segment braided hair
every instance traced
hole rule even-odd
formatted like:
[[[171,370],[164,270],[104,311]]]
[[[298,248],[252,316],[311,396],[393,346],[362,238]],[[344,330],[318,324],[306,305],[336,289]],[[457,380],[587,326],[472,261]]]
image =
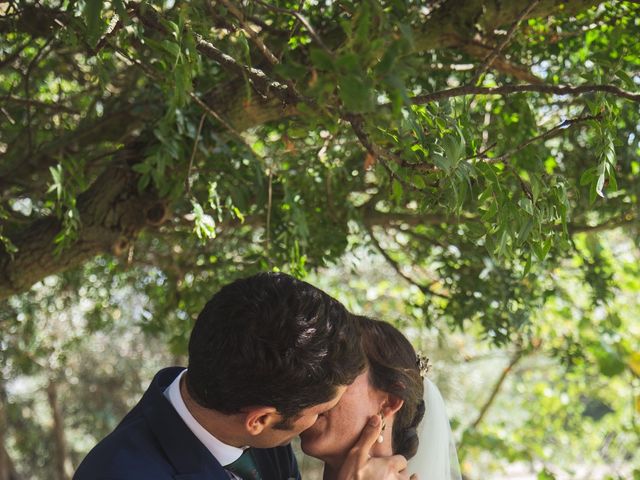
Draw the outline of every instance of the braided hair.
[[[362,332],[362,344],[367,360],[369,372],[369,381],[374,388],[390,393],[404,401],[402,408],[397,412],[393,423],[392,442],[393,453],[402,455],[409,459],[416,454],[419,442],[417,428],[425,413],[425,406],[423,398],[424,388],[416,353],[411,344],[401,332],[388,323],[359,315],[358,319]]]

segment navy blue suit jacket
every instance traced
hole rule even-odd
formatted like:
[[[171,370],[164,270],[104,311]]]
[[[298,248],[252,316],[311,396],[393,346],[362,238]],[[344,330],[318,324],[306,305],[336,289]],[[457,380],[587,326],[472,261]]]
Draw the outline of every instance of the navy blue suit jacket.
[[[112,432],[92,449],[76,471],[73,480],[229,480],[229,475],[206,448],[189,429],[163,394],[165,390],[183,369],[178,367],[164,369],[157,373],[148,389],[138,403]],[[301,479],[297,464],[292,448],[288,445],[269,449],[254,449],[256,461],[265,480]]]

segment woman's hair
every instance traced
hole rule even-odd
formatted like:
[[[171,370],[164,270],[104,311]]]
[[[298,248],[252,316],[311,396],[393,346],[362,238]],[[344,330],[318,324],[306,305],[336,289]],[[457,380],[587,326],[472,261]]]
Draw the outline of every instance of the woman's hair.
[[[401,332],[388,323],[362,316],[357,316],[362,332],[362,344],[367,360],[369,371],[369,381],[374,388],[394,395],[405,402],[397,413],[393,424],[392,441],[392,447],[394,454],[400,454],[409,459],[416,454],[419,441],[417,433],[417,428],[425,413],[425,406],[423,398],[424,389],[423,380],[421,376],[416,353],[411,344]]]

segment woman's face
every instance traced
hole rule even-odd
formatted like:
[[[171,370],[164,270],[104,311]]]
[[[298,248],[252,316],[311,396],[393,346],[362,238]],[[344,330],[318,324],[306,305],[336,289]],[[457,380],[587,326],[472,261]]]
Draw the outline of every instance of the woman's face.
[[[349,386],[336,406],[320,415],[314,424],[300,435],[302,450],[307,454],[320,459],[326,462],[333,458],[340,459],[345,456],[358,439],[363,428],[370,417],[379,413],[385,394],[371,387],[368,380],[368,371],[365,371]]]

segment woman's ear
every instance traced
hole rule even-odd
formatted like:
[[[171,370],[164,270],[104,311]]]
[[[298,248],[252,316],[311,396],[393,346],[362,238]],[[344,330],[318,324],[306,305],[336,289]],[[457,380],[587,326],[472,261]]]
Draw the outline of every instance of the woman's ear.
[[[388,417],[396,413],[404,404],[404,400],[392,394],[387,394],[381,406],[381,412],[384,417]]]
[[[263,432],[266,427],[278,422],[280,417],[277,411],[274,407],[253,407],[245,412],[244,421],[244,426],[248,434],[255,436]]]

